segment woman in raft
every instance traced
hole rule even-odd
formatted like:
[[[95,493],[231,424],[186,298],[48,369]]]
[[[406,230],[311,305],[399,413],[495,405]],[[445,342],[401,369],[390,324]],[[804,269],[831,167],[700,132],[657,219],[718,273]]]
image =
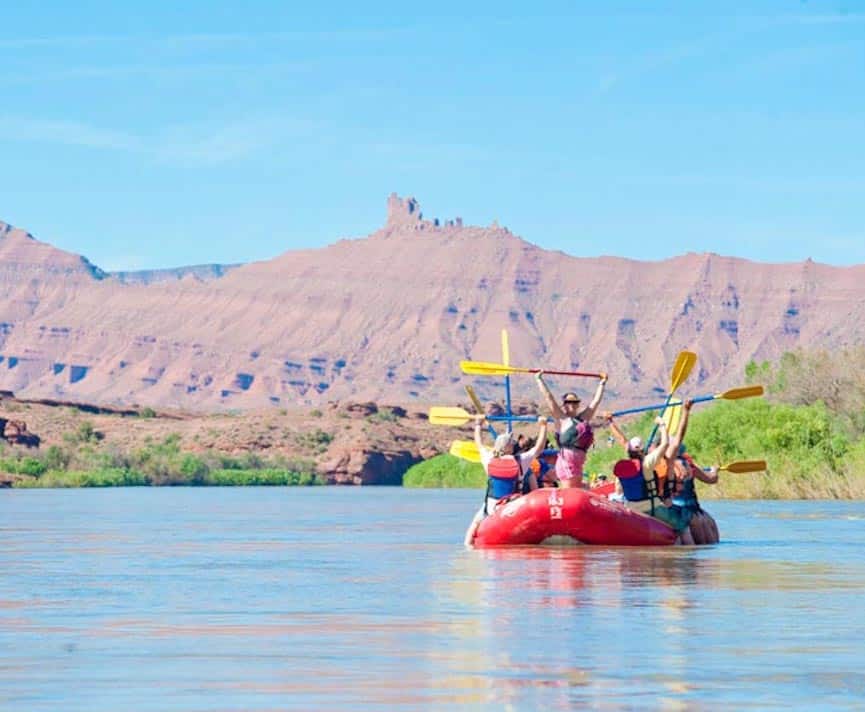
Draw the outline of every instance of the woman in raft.
[[[546,443],[547,421],[546,417],[538,417],[539,430],[535,445],[526,452],[514,454],[515,442],[512,433],[507,432],[499,434],[496,438],[492,449],[487,448],[482,442],[481,429],[484,419],[480,418],[476,421],[474,439],[481,457],[481,463],[488,478],[484,503],[474,517],[465,535],[464,544],[470,546],[482,520],[494,510],[500,499],[516,493],[523,493],[524,480],[528,482],[528,491],[537,489],[538,484],[531,466],[532,461],[543,451]]]
[[[718,480],[718,471],[715,467],[705,471],[696,464],[687,452],[683,441],[686,432],[693,401],[688,399],[684,405],[683,412],[676,434],[670,441],[666,454],[664,471],[666,482],[663,514],[662,518],[681,533],[681,544],[713,544],[719,542],[719,533],[714,519],[700,507],[696,492],[695,480],[699,480],[707,484],[716,484]]]
[[[657,511],[663,507],[660,501],[659,490],[659,480],[655,469],[664,460],[669,442],[669,436],[664,418],[656,418],[661,441],[653,448],[646,452],[641,438],[636,436],[628,439],[613,420],[612,414],[606,412],[605,417],[616,440],[626,448],[628,457],[616,463],[614,473],[617,477],[617,496],[612,498],[621,501],[620,496],[629,508],[653,516],[657,516]]]
[[[583,487],[583,471],[588,449],[594,443],[594,435],[589,421],[593,416],[603,397],[608,375],[602,372],[596,392],[590,404],[586,408],[580,409],[581,400],[575,393],[569,392],[564,395],[560,407],[543,379],[543,371],[536,375],[537,384],[555,419],[556,435],[559,450],[555,470],[561,488]]]
[[[652,459],[642,459],[642,470],[646,487],[638,491],[631,478],[621,479],[621,475],[628,475],[632,468],[623,466],[629,459],[616,464],[616,474],[620,476],[620,486],[627,485],[625,496],[628,506],[658,518],[672,527],[679,536],[678,543],[687,545],[716,543],[719,539],[717,527],[712,517],[698,506],[694,484],[694,477],[706,483],[716,483],[718,478],[716,471],[705,472],[695,465],[684,453],[683,440],[692,403],[688,401],[685,406],[685,410],[676,433],[672,438],[668,439],[663,418],[657,418],[662,438],[661,444],[652,450]],[[616,440],[628,449],[628,458],[633,461],[642,454],[642,441],[637,437],[628,440],[615,423],[611,414],[606,412],[605,416]]]

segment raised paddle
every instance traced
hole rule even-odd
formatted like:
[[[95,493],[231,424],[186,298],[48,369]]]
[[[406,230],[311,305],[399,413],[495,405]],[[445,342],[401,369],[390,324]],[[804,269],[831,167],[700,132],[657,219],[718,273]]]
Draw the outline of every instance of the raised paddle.
[[[472,386],[466,384],[465,389],[475,409],[479,414],[484,412],[484,408],[474,390]],[[490,433],[493,438],[497,437],[497,432],[491,423],[487,422],[487,426]]]
[[[510,366],[509,355],[509,344],[508,333],[506,329],[502,329],[501,334],[502,361],[505,366]],[[504,378],[505,383],[506,405],[506,412],[508,416],[512,415],[511,398],[510,375],[506,374]],[[507,422],[507,431],[512,433],[512,422]]]
[[[460,364],[463,373],[470,375],[491,376],[497,376],[521,373],[532,374],[543,373],[549,375],[589,377],[602,378],[602,373],[551,370],[536,368],[524,368],[495,363],[471,361],[461,361]]]
[[[668,432],[672,438],[678,427],[681,419],[683,408],[682,404],[671,404],[664,412],[664,418]]]
[[[464,460],[472,462],[481,462],[480,454],[475,443],[470,441],[457,440],[452,443],[449,452],[452,455]]]
[[[435,406],[430,408],[429,415],[429,422],[433,424],[458,426],[463,425],[473,420],[479,420],[485,418],[489,421],[500,421],[505,422],[509,421],[520,422],[538,422],[538,416],[533,416],[529,415],[523,416],[485,416],[481,414],[472,414],[460,407],[443,407]]]
[[[449,451],[451,455],[473,462],[480,462],[480,454],[476,445],[473,441],[457,440],[452,443]],[[554,448],[546,448],[539,457],[556,455],[558,451]]]
[[[675,392],[687,379],[696,363],[697,357],[695,353],[687,351],[681,351],[678,356],[671,372],[671,383],[670,392],[665,402],[664,411],[670,403]],[[651,445],[657,431],[658,425],[656,424],[646,442],[646,452]]]
[[[707,402],[718,399],[729,400],[735,400],[760,396],[764,395],[764,387],[760,384],[755,386],[747,386],[730,389],[722,393],[708,395],[692,398],[693,403]],[[613,412],[612,415],[616,417],[624,415],[662,409],[665,407],[665,403],[660,403],[647,406],[636,407]],[[670,403],[671,406],[683,404],[683,400],[675,400]]]

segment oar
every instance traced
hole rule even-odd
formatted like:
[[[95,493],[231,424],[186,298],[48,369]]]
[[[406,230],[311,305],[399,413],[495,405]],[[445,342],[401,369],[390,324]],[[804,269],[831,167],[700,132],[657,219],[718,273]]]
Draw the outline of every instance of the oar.
[[[494,363],[470,361],[461,361],[460,364],[463,373],[471,375],[492,376],[498,376],[518,373],[535,374],[542,372],[550,375],[571,376],[590,377],[601,378],[602,373],[551,370],[536,368],[524,368]]]
[[[509,366],[509,346],[508,333],[506,329],[502,329],[501,334],[502,360],[505,366]],[[512,416],[510,379],[510,375],[506,374],[504,378],[505,383],[506,403],[506,415]],[[512,433],[512,422],[507,422],[507,431]]]
[[[697,358],[695,353],[687,351],[681,351],[677,358],[671,373],[671,383],[670,392],[666,400],[665,409],[671,401],[675,392],[678,388],[689,376],[696,362]],[[657,431],[658,425],[656,424],[646,442],[646,452],[651,445]]]
[[[765,460],[755,460],[753,461],[740,461],[721,466],[717,469],[720,471],[727,471],[733,473],[745,473],[763,471],[767,469]]]
[[[449,451],[451,455],[458,457],[458,458],[472,462],[481,462],[480,454],[477,447],[474,442],[458,440],[452,443]]]
[[[460,426],[470,421],[485,418],[489,421],[500,421],[505,422],[509,421],[520,422],[537,422],[539,417],[530,415],[522,416],[485,416],[481,414],[472,414],[460,407],[434,407],[430,408],[429,418],[431,424]]]
[[[474,390],[472,386],[466,384],[465,389],[477,413],[481,414],[484,412],[484,408]],[[497,437],[497,432],[491,423],[487,422],[487,426],[490,433],[493,438]]]
[[[450,454],[465,460],[473,462],[481,462],[480,454],[476,445],[473,441],[457,440],[452,442],[449,452]],[[554,448],[548,448],[542,451],[540,457],[558,454],[558,450]]]
[[[729,400],[735,400],[764,395],[764,388],[761,384],[755,386],[748,386],[730,389],[725,392],[697,397],[692,399],[694,403],[705,402],[718,399]],[[624,415],[655,410],[660,410],[665,407],[666,403],[660,403],[647,406],[636,407],[613,412],[612,415],[616,417]],[[681,400],[673,400],[670,405],[679,405],[684,402]]]
[[[678,428],[681,418],[683,407],[681,404],[672,404],[665,410],[663,415],[668,432],[672,435]]]

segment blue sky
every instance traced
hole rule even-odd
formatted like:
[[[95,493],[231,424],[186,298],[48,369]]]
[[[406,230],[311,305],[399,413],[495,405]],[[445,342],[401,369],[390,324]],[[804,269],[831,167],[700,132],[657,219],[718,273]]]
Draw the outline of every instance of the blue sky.
[[[374,3],[199,2],[4,4],[0,12],[0,217],[59,247],[84,254],[106,270],[163,267],[206,262],[246,262],[369,233],[383,223],[386,197],[391,191],[418,197],[426,215],[488,225],[494,218],[533,243],[579,256],[609,254],[655,259],[691,251],[709,251],[766,261],[865,263],[865,3],[853,1],[599,2],[493,3]]]

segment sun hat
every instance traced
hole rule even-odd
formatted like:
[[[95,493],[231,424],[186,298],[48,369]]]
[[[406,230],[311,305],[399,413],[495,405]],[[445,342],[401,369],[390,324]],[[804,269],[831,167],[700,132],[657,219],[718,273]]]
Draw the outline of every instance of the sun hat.
[[[633,436],[628,442],[628,450],[638,450],[642,448],[643,444],[642,439],[638,436]]]

